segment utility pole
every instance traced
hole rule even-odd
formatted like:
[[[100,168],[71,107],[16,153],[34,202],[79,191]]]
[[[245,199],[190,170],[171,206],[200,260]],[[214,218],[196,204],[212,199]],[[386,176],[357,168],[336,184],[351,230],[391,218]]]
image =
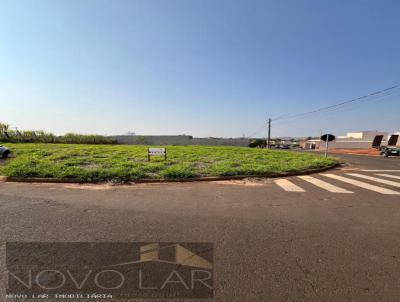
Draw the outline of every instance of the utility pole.
[[[270,149],[271,145],[270,141],[271,137],[270,138],[271,132],[271,118],[269,118],[268,121],[268,131],[267,144],[267,148]]]

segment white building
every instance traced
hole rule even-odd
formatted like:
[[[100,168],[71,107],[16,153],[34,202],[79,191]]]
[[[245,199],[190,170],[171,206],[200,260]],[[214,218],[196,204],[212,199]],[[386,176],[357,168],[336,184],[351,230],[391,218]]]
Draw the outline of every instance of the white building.
[[[388,138],[388,133],[379,131],[361,131],[359,132],[350,132],[343,136],[337,136],[335,140],[329,143],[329,148],[336,149],[359,149],[378,148],[379,146],[387,144]],[[325,143],[321,141],[319,149],[325,149]]]
[[[387,141],[384,143],[387,143],[382,145],[393,146],[400,146],[400,141],[399,136],[400,138],[400,132],[397,132],[389,136]]]

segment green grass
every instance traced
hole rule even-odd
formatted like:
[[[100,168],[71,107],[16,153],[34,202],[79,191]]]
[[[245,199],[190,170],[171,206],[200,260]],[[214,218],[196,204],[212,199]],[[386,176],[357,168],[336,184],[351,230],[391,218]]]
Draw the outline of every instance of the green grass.
[[[42,177],[73,178],[85,182],[91,182],[114,181],[119,182],[132,181],[140,179],[167,179],[172,180],[194,178],[203,176],[266,175],[298,171],[329,166],[335,164],[335,160],[331,158],[325,158],[318,155],[286,151],[279,151],[234,147],[182,146],[167,146],[168,158],[166,162],[162,157],[152,157],[151,161],[147,162],[147,146],[113,145],[31,144],[22,144],[6,144],[13,151],[13,158],[0,165],[0,175],[20,177]]]

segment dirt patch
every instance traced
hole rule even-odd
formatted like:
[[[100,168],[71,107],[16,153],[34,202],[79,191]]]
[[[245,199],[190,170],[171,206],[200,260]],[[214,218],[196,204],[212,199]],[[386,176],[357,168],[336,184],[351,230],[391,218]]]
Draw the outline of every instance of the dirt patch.
[[[62,184],[62,187],[65,188],[71,189],[90,190],[108,190],[115,189],[116,186],[111,184]]]
[[[262,186],[266,184],[271,182],[271,179],[267,179],[257,178],[253,179],[249,178],[250,179],[236,180],[232,180],[216,181],[217,184],[231,185],[248,186]]]
[[[379,150],[372,148],[368,148],[370,149],[331,149],[330,148],[329,153],[334,154],[351,154],[360,155],[375,156],[379,156]]]
[[[7,159],[1,158],[0,159],[0,165],[2,165],[6,164],[6,162],[11,158],[5,158]]]

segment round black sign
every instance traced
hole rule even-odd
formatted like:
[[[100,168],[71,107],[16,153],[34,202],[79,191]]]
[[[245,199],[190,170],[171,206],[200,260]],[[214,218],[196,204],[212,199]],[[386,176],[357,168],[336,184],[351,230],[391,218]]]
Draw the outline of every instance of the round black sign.
[[[328,142],[335,140],[335,136],[331,134],[325,134],[323,135],[322,135],[320,139],[323,141],[330,141]]]

